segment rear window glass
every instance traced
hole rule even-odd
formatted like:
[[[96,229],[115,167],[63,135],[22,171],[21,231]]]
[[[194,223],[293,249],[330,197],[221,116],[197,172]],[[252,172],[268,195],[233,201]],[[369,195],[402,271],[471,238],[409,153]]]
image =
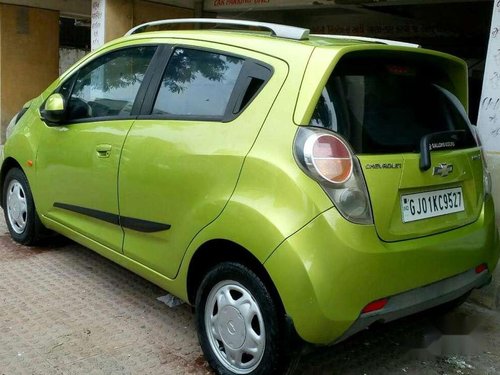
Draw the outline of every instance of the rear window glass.
[[[467,133],[460,147],[473,147],[475,143],[466,118],[458,107],[449,98],[450,94],[440,86],[446,80],[439,72],[429,67],[397,60],[378,58],[364,59],[344,58],[335,69],[325,87],[316,107],[310,125],[324,127],[340,133],[346,138],[357,153],[385,153],[420,152],[420,138],[431,133],[454,130],[463,130]]]

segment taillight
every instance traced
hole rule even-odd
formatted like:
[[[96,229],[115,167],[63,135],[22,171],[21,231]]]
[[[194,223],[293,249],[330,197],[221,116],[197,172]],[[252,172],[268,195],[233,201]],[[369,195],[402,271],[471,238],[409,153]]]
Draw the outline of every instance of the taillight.
[[[492,189],[491,175],[487,168],[486,161],[484,157],[482,150],[481,153],[483,157],[483,180],[484,194],[485,196],[490,195],[491,195]]]
[[[346,144],[341,139],[334,135],[328,134],[315,134],[308,137],[304,145],[304,157],[308,168],[312,170],[322,178],[329,182],[336,184],[340,184],[345,182],[352,176],[353,165],[352,156]]]
[[[476,127],[472,125],[470,127],[473,135],[480,150],[481,157],[482,161],[483,173],[483,184],[484,196],[490,195],[492,191],[492,186],[491,177],[484,154],[484,150],[482,144],[480,136]]]
[[[337,134],[321,128],[307,127],[300,127],[295,142],[295,156],[299,165],[307,174],[318,182],[331,199],[341,214],[350,221],[361,224],[372,224],[373,222],[368,192],[358,159],[354,155],[347,142]]]

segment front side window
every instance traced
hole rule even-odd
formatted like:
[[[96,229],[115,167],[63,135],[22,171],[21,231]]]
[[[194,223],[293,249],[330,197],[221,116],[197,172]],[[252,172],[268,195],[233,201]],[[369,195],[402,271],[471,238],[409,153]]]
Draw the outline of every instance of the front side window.
[[[155,46],[142,46],[114,51],[93,61],[81,69],[77,74],[74,85],[67,82],[60,87],[60,92],[64,97],[71,90],[67,107],[67,120],[79,120],[91,118],[98,118],[130,115],[134,101],[152,58],[156,50]],[[72,90],[67,87],[72,85]]]
[[[153,110],[153,115],[177,116],[222,117],[224,114],[238,77],[245,61],[236,57],[205,51],[182,48],[178,48],[174,51],[165,71]]]

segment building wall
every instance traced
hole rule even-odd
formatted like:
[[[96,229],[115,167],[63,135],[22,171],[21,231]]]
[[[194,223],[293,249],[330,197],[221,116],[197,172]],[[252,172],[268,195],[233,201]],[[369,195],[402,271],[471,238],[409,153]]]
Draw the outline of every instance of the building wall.
[[[147,22],[155,20],[165,19],[182,18],[189,18],[194,16],[194,12],[193,9],[176,7],[168,6],[162,4],[154,3],[149,2],[141,0],[134,0],[134,25],[138,25]]]
[[[106,7],[105,12],[106,16],[105,25],[105,40],[107,41],[121,37],[132,27],[146,22],[163,19],[182,18],[186,18],[193,17],[194,13],[194,9],[176,7],[140,0],[106,0]]]
[[[123,36],[133,25],[133,0],[105,0],[105,37],[104,39],[106,42]]]
[[[52,81],[58,77],[59,69],[59,12],[27,7],[2,4],[0,8],[0,80],[1,84],[0,93],[1,100],[0,105],[1,141],[5,141],[5,130],[8,123],[26,101],[40,94]]]

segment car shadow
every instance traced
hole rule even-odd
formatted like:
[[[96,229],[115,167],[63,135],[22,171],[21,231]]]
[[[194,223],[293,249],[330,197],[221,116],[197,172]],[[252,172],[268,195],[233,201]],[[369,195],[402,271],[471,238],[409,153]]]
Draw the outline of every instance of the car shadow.
[[[461,307],[447,313],[437,310],[433,310],[418,314],[385,324],[375,325],[340,343],[329,347],[318,347],[306,349],[302,354],[296,357],[287,375],[309,374],[313,375],[340,374],[344,375],[365,374],[412,373],[411,369],[419,368],[423,365],[436,368],[432,374],[439,373],[446,373],[446,369],[453,368],[454,363],[450,362],[450,358],[475,355],[483,352],[486,345],[487,322],[477,314],[473,305],[467,303]],[[415,373],[427,373],[417,369]]]

